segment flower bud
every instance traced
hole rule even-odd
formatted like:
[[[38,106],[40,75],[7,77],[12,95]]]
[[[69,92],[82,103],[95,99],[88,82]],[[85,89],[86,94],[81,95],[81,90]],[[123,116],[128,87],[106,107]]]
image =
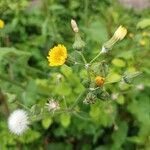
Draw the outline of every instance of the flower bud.
[[[85,43],[81,38],[80,34],[78,33],[76,33],[75,36],[75,40],[73,46],[73,47],[75,50],[79,50],[79,51],[83,49],[85,47]]]
[[[73,19],[71,19],[71,26],[73,30],[75,33],[79,32],[79,31],[76,21]]]
[[[103,86],[104,82],[105,82],[105,78],[101,77],[102,76],[97,76],[95,79],[95,81],[96,85],[100,87]]]
[[[82,83],[86,89],[87,88],[90,86],[90,81],[88,79],[84,79],[82,82]]]
[[[104,91],[99,91],[99,93],[97,93],[97,98],[98,98],[102,100],[107,100],[111,97],[110,96],[108,92],[103,90]]]
[[[83,102],[83,103],[88,104],[94,104],[96,100],[96,98],[95,94],[94,94],[91,92],[89,92],[86,97],[84,101]]]

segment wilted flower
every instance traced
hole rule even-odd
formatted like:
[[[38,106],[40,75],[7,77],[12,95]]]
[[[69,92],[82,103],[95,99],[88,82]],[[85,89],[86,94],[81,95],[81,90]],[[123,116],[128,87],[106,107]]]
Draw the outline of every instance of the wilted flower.
[[[63,45],[62,45],[58,44],[60,45],[53,47],[55,48],[50,49],[49,53],[48,54],[49,56],[47,58],[49,62],[49,66],[59,66],[64,64],[67,58],[67,54],[68,56],[67,51],[67,50],[65,46]]]
[[[77,33],[79,31],[76,21],[73,19],[71,19],[71,26],[74,32]]]
[[[50,99],[48,103],[46,103],[46,105],[49,111],[53,111],[53,112],[59,109],[60,107],[59,108],[59,103],[57,102],[53,99],[51,99],[51,101]]]
[[[0,19],[0,29],[4,28],[5,23],[4,22],[4,21]]]
[[[24,133],[28,128],[29,121],[28,120],[28,116],[26,112],[26,111],[19,109],[17,110],[16,110],[12,113],[10,115],[8,119],[8,127],[11,132],[15,134],[20,135]]]
[[[101,53],[107,53],[109,49],[110,50],[116,42],[121,40],[125,37],[127,33],[127,29],[125,27],[121,26],[119,26],[117,30],[115,32],[111,39],[107,41],[107,42],[103,44],[102,48]]]
[[[100,76],[98,76],[95,78],[95,82],[97,86],[102,86],[104,84],[105,80],[106,79]]]
[[[119,27],[115,32],[113,37],[119,40],[121,40],[125,37],[127,33],[127,29],[125,27],[121,26],[119,26]]]

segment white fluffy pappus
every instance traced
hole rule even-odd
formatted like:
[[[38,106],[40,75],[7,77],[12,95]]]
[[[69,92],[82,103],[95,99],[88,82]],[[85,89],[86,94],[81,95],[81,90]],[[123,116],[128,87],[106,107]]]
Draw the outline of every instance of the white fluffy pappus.
[[[28,128],[28,124],[29,124],[27,112],[23,110],[19,109],[16,110],[10,114],[9,118],[8,119],[8,127],[11,132],[15,134],[20,135],[24,133]]]

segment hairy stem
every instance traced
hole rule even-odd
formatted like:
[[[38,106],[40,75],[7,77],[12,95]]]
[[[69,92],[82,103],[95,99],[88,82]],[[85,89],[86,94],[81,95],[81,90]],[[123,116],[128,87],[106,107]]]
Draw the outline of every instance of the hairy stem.
[[[71,107],[71,110],[73,110],[83,98],[84,96],[87,92],[87,90],[85,90],[81,93],[80,94],[75,101]]]
[[[99,54],[90,61],[90,65],[91,64],[103,53],[99,52]]]

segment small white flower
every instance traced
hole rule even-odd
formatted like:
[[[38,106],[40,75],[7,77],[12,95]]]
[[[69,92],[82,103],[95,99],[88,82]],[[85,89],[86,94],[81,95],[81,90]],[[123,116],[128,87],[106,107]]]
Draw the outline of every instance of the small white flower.
[[[15,134],[20,135],[24,133],[28,128],[29,121],[28,120],[28,116],[26,112],[26,111],[19,109],[11,113],[8,119],[8,127],[11,132]]]
[[[53,111],[53,112],[59,109],[60,107],[59,108],[59,103],[52,99],[53,100],[49,100],[48,104],[47,102],[46,105],[49,111]]]

